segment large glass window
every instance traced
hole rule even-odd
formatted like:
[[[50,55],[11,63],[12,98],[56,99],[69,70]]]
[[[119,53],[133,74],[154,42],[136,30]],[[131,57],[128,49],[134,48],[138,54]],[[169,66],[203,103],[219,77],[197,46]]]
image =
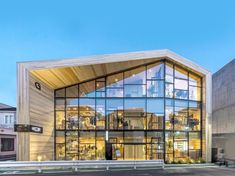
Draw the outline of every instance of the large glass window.
[[[169,161],[189,158],[197,160],[202,157],[202,130],[202,78],[183,67],[165,60],[161,60],[154,63],[145,64],[117,73],[107,75],[60,89],[55,91],[55,156],[57,160],[101,160],[105,159],[112,160],[141,160],[164,159]]]

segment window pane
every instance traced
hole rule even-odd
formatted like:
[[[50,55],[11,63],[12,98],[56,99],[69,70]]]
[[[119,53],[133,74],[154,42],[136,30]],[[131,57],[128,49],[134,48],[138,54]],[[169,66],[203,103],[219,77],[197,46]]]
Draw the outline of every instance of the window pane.
[[[200,133],[198,132],[190,132],[189,135],[189,157],[193,159],[197,159],[201,157],[201,140]]]
[[[147,96],[150,97],[163,97],[164,95],[164,81],[147,81]]]
[[[201,89],[202,88],[198,87],[189,86],[189,99],[191,100],[200,101],[201,99]]]
[[[199,86],[200,88],[201,84],[201,78],[200,77],[193,74],[189,74],[189,85],[195,86]]]
[[[177,111],[179,112],[175,112],[174,120],[173,124],[174,122],[174,126],[175,130],[188,130],[188,117],[187,112],[181,111]]]
[[[124,132],[124,138],[125,136],[124,141],[126,143],[144,143],[145,141],[145,135],[144,131],[132,131],[134,132],[130,131],[132,132]]]
[[[63,99],[56,99],[56,110],[59,110],[64,111],[65,109],[65,100]]]
[[[110,131],[108,134],[109,139],[109,143],[123,143],[123,132],[116,132]]]
[[[141,67],[128,71],[124,72],[125,79],[124,82],[126,84],[145,84],[146,82],[146,74],[145,67]]]
[[[66,129],[74,129],[72,130],[78,129],[78,111],[66,111],[66,121],[67,121],[66,125]]]
[[[95,141],[95,132],[80,132],[79,143],[79,159],[82,160],[95,160],[96,158],[96,154],[95,150],[96,152]]]
[[[76,132],[70,131],[68,132],[67,130],[66,135],[66,159],[69,160],[77,160],[78,158],[77,159],[78,153],[77,153],[78,151],[78,133]]]
[[[105,91],[105,82],[96,82],[96,91]]]
[[[106,101],[107,105],[106,103],[107,109],[108,110],[123,110],[123,99],[107,99]]]
[[[165,81],[171,83],[173,83],[173,65],[168,63],[166,63],[166,70]]]
[[[104,129],[105,127],[105,100],[103,99],[97,99],[96,102],[96,129]]]
[[[130,99],[126,98],[125,100],[124,98],[125,108],[125,112],[145,112],[145,106],[146,108],[145,99]]]
[[[74,85],[76,86],[73,86],[66,88],[66,97],[78,97],[78,85]]]
[[[188,99],[188,91],[186,90],[175,90],[175,98],[182,99]]]
[[[187,157],[188,148],[187,133],[183,132],[175,132],[174,135],[175,135],[174,142],[174,150],[175,156],[173,157],[178,158],[183,158]]]
[[[65,144],[56,144],[56,160],[65,160]]]
[[[175,69],[175,77],[177,78],[188,79],[188,73],[185,69],[184,71],[183,69],[176,66]]]
[[[125,85],[125,97],[145,97],[146,95],[146,86],[144,85]]]
[[[163,119],[164,115],[163,114],[149,113],[147,115],[147,128],[150,129],[163,129]]]
[[[56,111],[56,129],[64,129],[65,127],[65,115],[64,111]]]
[[[166,83],[165,86],[165,90],[166,88],[165,92],[165,96],[171,98],[173,98],[173,84],[169,83]]]
[[[163,79],[164,71],[164,64],[160,62],[159,63],[155,63],[147,66],[147,78],[150,79]]]
[[[147,99],[147,113],[152,113],[150,112],[159,113],[164,113],[164,103],[163,99]]]
[[[78,110],[78,99],[68,98],[66,100],[66,110],[69,111],[74,111]]]
[[[192,103],[190,103],[189,112],[189,126],[190,130],[197,131],[201,130],[200,129],[201,111],[200,104],[197,104],[195,103],[196,106],[192,106],[191,107]]]
[[[80,98],[79,103],[79,116],[80,114],[79,123],[79,128],[82,129],[95,129],[96,124],[95,113],[95,99]]]
[[[83,83],[79,85],[79,96],[82,97],[95,97],[95,81],[91,81],[89,82]]]
[[[165,132],[165,144],[166,160],[168,161],[172,161],[173,159],[173,139],[174,133],[172,132]]]
[[[123,73],[119,73],[119,74],[112,75],[107,77],[107,87],[123,87]]]
[[[123,97],[123,88],[107,88],[107,97]]]
[[[168,129],[173,129],[174,122],[174,118],[173,120],[174,114],[173,107],[167,107],[166,105],[166,109],[165,114],[166,115],[165,120],[165,128]]]
[[[175,79],[175,89],[186,90],[188,90],[188,81],[186,80],[179,79]]]
[[[103,132],[97,132],[96,141],[96,156],[97,154],[96,159],[99,160],[104,160],[105,158],[105,133]]]
[[[65,89],[60,89],[55,91],[56,93],[56,97],[65,97]]]
[[[109,126],[109,129],[123,129],[124,120],[123,115],[123,110],[116,110],[114,111],[108,111],[107,113],[109,122],[108,120],[108,122],[107,126]]]

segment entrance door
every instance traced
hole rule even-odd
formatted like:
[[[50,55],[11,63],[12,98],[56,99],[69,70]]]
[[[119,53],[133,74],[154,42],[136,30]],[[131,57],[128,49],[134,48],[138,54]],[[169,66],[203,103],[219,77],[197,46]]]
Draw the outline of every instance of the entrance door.
[[[106,143],[106,160],[112,160],[113,159],[112,154],[112,144],[108,143]]]
[[[146,158],[146,145],[137,144],[133,145],[125,144],[124,147],[124,160],[145,160]]]

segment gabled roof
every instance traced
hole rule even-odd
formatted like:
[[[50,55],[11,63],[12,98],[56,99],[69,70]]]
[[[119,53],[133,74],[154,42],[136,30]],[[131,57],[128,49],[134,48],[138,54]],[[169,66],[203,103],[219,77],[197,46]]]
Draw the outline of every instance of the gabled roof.
[[[78,83],[82,81],[94,78],[99,76],[106,75],[111,73],[116,72],[136,66],[148,63],[162,59],[167,59],[172,61],[200,75],[212,74],[207,70],[193,62],[183,57],[178,55],[170,50],[164,49],[165,50],[160,50],[144,51],[113,54],[100,55],[87,57],[82,57],[78,58],[57,60],[43,61],[38,61],[26,62],[18,63],[18,69],[22,67],[29,71],[33,75],[46,84],[50,87],[54,89]]]
[[[16,111],[16,108],[2,103],[0,103],[0,111]]]

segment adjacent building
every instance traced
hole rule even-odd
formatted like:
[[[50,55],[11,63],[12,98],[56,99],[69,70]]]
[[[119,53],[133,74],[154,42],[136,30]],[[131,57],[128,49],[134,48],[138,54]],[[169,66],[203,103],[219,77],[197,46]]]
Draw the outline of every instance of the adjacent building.
[[[212,130],[213,134],[213,147],[212,151],[213,155],[213,162],[222,157],[230,159],[235,159],[234,144],[235,146],[235,71],[234,73],[235,67],[235,58],[229,63],[227,64],[217,72],[213,74],[212,82],[213,88],[212,94],[213,104],[213,126]]]
[[[18,81],[17,94],[18,114],[17,123],[21,124],[38,126],[43,128],[43,133],[18,132],[18,160],[35,160],[39,157],[45,160],[145,160],[157,159],[172,160],[191,158],[197,160],[201,158],[210,163],[211,158],[211,73],[200,66],[168,50],[150,51],[103,55],[80,58],[59,60],[27,62],[18,63]]]
[[[14,131],[14,125],[16,121],[16,108],[5,104],[0,103],[0,160],[11,160],[16,158],[16,134]]]

